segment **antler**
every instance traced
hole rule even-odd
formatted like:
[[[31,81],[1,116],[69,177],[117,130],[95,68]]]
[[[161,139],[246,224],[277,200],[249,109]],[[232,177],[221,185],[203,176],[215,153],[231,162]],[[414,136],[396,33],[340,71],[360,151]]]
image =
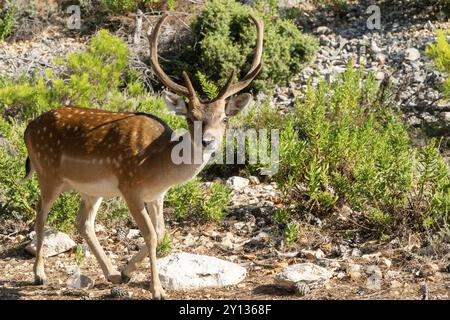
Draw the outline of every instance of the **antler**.
[[[257,31],[257,41],[255,53],[251,68],[241,81],[235,84],[231,84],[234,80],[236,72],[234,69],[226,84],[220,91],[218,95],[214,100],[225,99],[242,90],[250,84],[260,71],[262,67],[261,61],[262,57],[264,27],[263,22],[258,19],[252,14],[250,16],[253,22],[255,23]],[[190,79],[187,73],[183,71],[183,76],[187,87],[175,83],[163,70],[159,64],[158,60],[157,51],[158,39],[161,27],[167,18],[169,14],[164,14],[157,24],[149,37],[150,49],[150,59],[153,69],[165,86],[177,93],[193,99],[198,99]]]
[[[263,46],[264,26],[262,21],[258,19],[252,13],[250,16],[256,27],[257,31],[257,40],[255,52],[255,55],[253,59],[252,65],[249,71],[239,83],[233,84],[232,83],[235,74],[235,70],[233,70],[232,74],[226,84],[222,89],[216,99],[225,99],[229,97],[242,90],[249,85],[258,74],[261,70],[262,66],[261,62]]]
[[[177,93],[195,100],[197,97],[191,81],[188,75],[184,72],[183,74],[187,87],[178,84],[171,79],[163,70],[160,65],[158,61],[157,51],[158,47],[158,40],[162,24],[164,23],[168,16],[168,14],[164,14],[157,24],[149,37],[150,49],[150,61],[153,69],[164,85],[165,85],[170,89]]]

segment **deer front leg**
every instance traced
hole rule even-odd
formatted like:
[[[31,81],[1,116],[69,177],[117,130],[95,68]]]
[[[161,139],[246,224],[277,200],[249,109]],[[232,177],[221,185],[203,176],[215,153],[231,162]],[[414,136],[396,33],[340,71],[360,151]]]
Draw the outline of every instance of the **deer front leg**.
[[[93,253],[99,263],[102,270],[107,280],[115,284],[122,283],[121,274],[115,269],[106,255],[96,236],[94,227],[96,215],[101,203],[102,199],[101,197],[91,197],[83,195],[76,222],[76,227],[79,232],[86,241],[90,249]]]
[[[165,299],[166,295],[161,285],[158,273],[157,266],[156,250],[157,246],[157,237],[155,229],[151,220],[147,213],[144,201],[133,196],[129,196],[125,198],[131,214],[139,228],[144,239],[146,244],[150,259],[151,267],[151,271],[152,283],[151,288],[154,300]]]
[[[50,187],[49,188],[41,186],[41,198],[38,203],[36,213],[37,213],[35,225],[36,239],[36,257],[33,269],[34,276],[35,280],[34,279],[35,284],[40,285],[44,285],[47,279],[45,274],[44,265],[43,248],[44,228],[48,215],[53,203],[56,199],[60,192],[57,192]]]
[[[147,212],[151,219],[152,223],[156,230],[158,244],[161,242],[165,234],[165,226],[163,214],[163,206],[164,196],[161,196],[159,199],[148,203],[146,203]],[[122,270],[122,278],[123,282],[127,282],[131,279],[131,274],[136,270],[139,265],[148,255],[147,245],[143,245],[139,247],[139,252],[134,255]]]

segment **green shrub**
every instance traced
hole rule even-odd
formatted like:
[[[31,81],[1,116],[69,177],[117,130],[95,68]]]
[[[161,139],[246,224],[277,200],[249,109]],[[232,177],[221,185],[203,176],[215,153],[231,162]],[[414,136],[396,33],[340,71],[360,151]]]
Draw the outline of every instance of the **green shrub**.
[[[299,234],[299,226],[296,222],[292,222],[288,224],[287,224],[286,228],[284,231],[284,237],[286,241],[286,244],[289,246],[293,244],[297,241]]]
[[[247,73],[253,59],[256,40],[256,32],[253,24],[249,17],[249,12],[255,12],[263,19],[265,26],[263,60],[263,69],[250,88],[268,91],[278,84],[286,83],[301,70],[302,66],[311,59],[317,48],[316,40],[302,34],[292,21],[281,19],[277,13],[272,8],[262,5],[262,1],[257,2],[254,8],[240,4],[233,0],[213,0],[208,2],[200,15],[195,18],[191,25],[192,31],[196,36],[195,43],[186,44],[177,60],[165,66],[175,74],[181,74],[181,70],[188,70],[192,75],[199,71],[210,81],[222,86],[230,74],[232,69],[236,68],[241,77]]]
[[[162,240],[161,241],[158,245],[157,248],[157,255],[158,257],[162,257],[166,256],[171,252],[173,244],[169,233],[165,233]]]
[[[115,12],[120,13],[135,12],[137,9],[152,5],[157,3],[161,1],[158,0],[101,0],[101,5],[106,8]]]
[[[450,45],[447,40],[446,36],[450,34],[448,30],[446,31],[441,30],[437,32],[437,38],[438,40],[436,44],[430,44],[426,49],[426,54],[432,58],[437,68],[441,71],[445,73],[447,77],[442,86],[442,89],[445,97],[448,99],[450,98]]]
[[[5,10],[0,9],[0,40],[2,40],[9,36],[13,31],[15,20],[15,16],[17,9],[15,5],[11,5]]]
[[[231,192],[229,188],[219,183],[212,183],[210,187],[202,188],[197,178],[188,182],[170,189],[165,199],[167,205],[175,210],[175,216],[179,221],[190,215],[194,215],[206,220],[215,221],[220,221],[227,213],[227,208],[231,198]]]
[[[367,227],[377,231],[378,235],[386,235],[399,231],[400,225],[416,230],[422,230],[424,226],[440,228],[447,223],[450,206],[449,171],[440,154],[436,143],[432,142],[424,148],[418,149],[411,146],[407,132],[400,119],[389,106],[384,104],[373,76],[363,77],[362,71],[355,71],[350,67],[339,79],[330,85],[322,81],[316,89],[311,86],[307,89],[304,101],[297,101],[296,110],[285,116],[281,130],[280,147],[280,170],[274,178],[297,205],[297,212],[314,212],[318,214],[325,214],[337,209],[341,203],[347,203],[354,210],[361,213],[361,217]]]

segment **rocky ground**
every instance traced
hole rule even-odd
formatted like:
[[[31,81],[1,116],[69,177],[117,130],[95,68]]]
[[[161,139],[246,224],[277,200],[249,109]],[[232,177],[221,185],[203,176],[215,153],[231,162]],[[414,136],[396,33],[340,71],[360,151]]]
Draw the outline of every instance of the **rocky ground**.
[[[437,260],[431,256],[418,255],[419,247],[412,236],[407,247],[394,240],[387,246],[377,242],[354,243],[338,240],[318,227],[307,224],[303,225],[299,241],[295,246],[288,246],[284,243],[279,224],[274,223],[271,213],[277,205],[278,192],[275,185],[260,183],[252,178],[252,183],[236,184],[233,191],[232,212],[221,224],[198,225],[195,221],[176,223],[169,215],[166,222],[173,240],[173,252],[186,252],[215,257],[231,262],[246,269],[246,276],[242,281],[236,279],[235,284],[219,288],[185,289],[167,290],[170,297],[176,299],[450,299],[450,266],[445,258]],[[82,247],[82,259],[73,249],[46,259],[46,270],[49,280],[47,286],[34,286],[32,273],[33,257],[25,248],[30,241],[30,233],[33,227],[32,223],[22,225],[11,222],[0,229],[0,299],[139,299],[152,297],[149,291],[150,270],[148,261],[142,264],[128,284],[114,285],[106,281],[97,262],[79,236],[74,236],[75,241]],[[122,221],[111,226],[96,225],[97,237],[115,266],[123,266],[144,242],[131,222]],[[74,286],[73,274],[79,260],[79,269],[85,280],[85,289]],[[299,274],[289,275],[291,271],[285,268],[296,264],[313,269]],[[292,276],[315,280],[305,282],[298,288],[284,278]],[[204,279],[205,273],[200,276],[195,274],[189,279],[190,283]],[[55,247],[64,251],[67,241],[63,241]],[[179,275],[168,275],[175,278]],[[221,276],[222,270],[216,276]]]
[[[240,186],[234,186],[231,213],[222,223],[202,225],[195,221],[176,223],[168,211],[166,223],[173,239],[173,252],[187,252],[217,257],[246,268],[247,276],[239,283],[218,289],[167,290],[170,298],[189,299],[444,299],[450,299],[450,269],[447,245],[436,255],[433,249],[420,247],[413,234],[386,244],[333,234],[332,224],[351,220],[351,215],[343,209],[339,217],[331,221],[308,217],[302,222],[300,238],[296,245],[288,246],[283,240],[282,227],[274,221],[272,213],[280,205],[280,194],[275,184],[261,183],[253,178]],[[320,50],[314,62],[286,87],[280,87],[272,98],[275,105],[281,109],[290,108],[309,80],[315,83],[322,77],[331,80],[346,68],[350,60],[358,67],[374,72],[379,81],[389,78],[394,86],[392,101],[405,113],[405,120],[414,127],[423,126],[430,135],[449,137],[450,106],[448,101],[443,100],[437,88],[444,76],[435,70],[431,62],[424,54],[425,45],[435,40],[435,29],[450,27],[445,17],[426,8],[408,9],[409,1],[379,1],[382,16],[381,30],[369,30],[366,26],[367,15],[365,11],[372,1],[355,1],[342,13],[306,10],[296,20],[305,31],[319,38]],[[84,249],[79,270],[94,283],[83,289],[69,289],[78,256],[73,249],[46,259],[46,267],[49,283],[45,287],[33,286],[33,256],[25,250],[33,227],[33,223],[10,220],[0,227],[0,299],[135,299],[150,298],[149,286],[150,270],[146,261],[134,275],[130,283],[118,286],[106,282],[93,255]],[[52,58],[85,48],[89,35],[79,37],[63,31],[61,27],[43,27],[39,35],[19,42],[3,43],[0,49],[0,68],[5,75],[30,74],[35,67],[42,72],[46,67],[55,68]],[[121,266],[135,253],[142,240],[132,222],[127,220],[108,225],[98,225],[96,229],[100,242],[115,265]],[[276,283],[286,266],[312,262],[328,275],[326,280],[296,289],[293,285],[289,290]],[[133,46],[131,38],[125,37],[130,45],[136,66],[148,68],[142,60],[147,50],[145,41]],[[79,236],[72,235],[75,242],[87,248]],[[176,34],[175,29],[168,28],[165,34]]]
[[[450,101],[444,100],[438,89],[445,76],[434,68],[431,60],[424,54],[427,45],[436,41],[436,29],[449,29],[450,23],[444,13],[434,10],[424,2],[422,5],[404,0],[400,1],[375,1],[380,8],[381,20],[380,29],[369,29],[366,23],[372,12],[366,13],[367,8],[375,3],[371,1],[357,1],[350,5],[341,13],[334,10],[306,11],[297,18],[297,23],[307,32],[317,37],[320,42],[320,50],[311,66],[305,68],[301,74],[287,87],[280,87],[274,98],[274,104],[290,106],[303,90],[310,80],[313,84],[324,78],[329,81],[336,78],[338,74],[344,72],[351,60],[355,68],[362,68],[367,72],[373,72],[378,81],[389,80],[393,87],[392,103],[404,112],[407,123],[413,127],[423,127],[429,135],[450,137]],[[301,5],[299,1],[291,1],[291,5]]]

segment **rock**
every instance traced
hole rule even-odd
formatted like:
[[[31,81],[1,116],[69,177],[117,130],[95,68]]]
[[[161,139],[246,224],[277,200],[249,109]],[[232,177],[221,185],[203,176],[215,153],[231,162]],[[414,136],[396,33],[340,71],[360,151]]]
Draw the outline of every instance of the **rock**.
[[[347,269],[347,273],[352,280],[354,281],[358,281],[362,276],[361,269],[362,269],[361,265],[355,264],[350,264]]]
[[[400,272],[398,271],[394,271],[390,270],[385,273],[385,278],[388,279],[394,279],[400,276]]]
[[[258,177],[254,176],[250,176],[249,178],[249,182],[253,185],[259,185],[260,183],[260,181]]]
[[[237,284],[245,278],[246,272],[245,268],[237,264],[233,263],[213,257],[182,252],[179,252],[158,260],[158,269],[161,282],[164,288],[169,290],[192,289],[210,287],[220,287]]]
[[[111,296],[114,298],[119,298],[128,297],[130,296],[129,292],[119,287],[115,287],[111,289]]]
[[[384,65],[386,61],[386,55],[384,55],[384,54],[380,52],[375,55],[375,59],[379,64]]]
[[[389,259],[384,257],[383,256],[380,260],[381,263],[388,268],[390,268],[392,264],[392,261]]]
[[[47,229],[44,231],[43,252],[44,257],[49,257],[54,256],[72,249],[76,247],[76,243],[66,234],[62,232]],[[33,255],[36,255],[36,241],[37,241],[35,233],[34,233],[30,235],[32,240],[25,248],[25,250]]]
[[[371,254],[365,254],[361,256],[364,260],[371,261],[378,261],[378,260],[381,255],[381,253],[379,252]]]
[[[325,268],[319,266],[312,263],[303,263],[291,265],[283,269],[283,271],[275,276],[275,284],[290,289],[294,288],[298,283],[313,284],[318,284],[323,283],[330,279],[333,274],[333,272]]]
[[[139,237],[140,235],[140,231],[137,229],[130,229],[126,236],[126,238],[132,240],[130,239],[135,239]]]
[[[373,40],[372,39],[370,46],[371,52],[375,54],[381,53],[382,50],[378,47],[377,43]]]
[[[351,256],[358,257],[362,256],[361,255],[361,250],[357,248],[353,248],[355,249],[352,249]]]
[[[382,279],[379,275],[375,274],[374,274],[369,277],[368,277],[366,281],[366,285],[367,289],[372,290],[380,290],[382,286]]]
[[[69,277],[67,281],[67,288],[70,289],[76,289],[89,288],[93,287],[94,283],[94,281],[90,278],[89,277],[82,274],[78,266],[75,266],[69,269]]]
[[[420,52],[415,48],[409,48],[405,50],[405,59],[409,61],[415,61],[419,59],[420,57]]]
[[[316,29],[316,33],[320,35],[323,34],[327,34],[331,33],[331,29],[329,27],[325,26],[320,26]]]
[[[196,244],[196,239],[197,241],[196,237],[195,237],[190,233],[189,233],[185,236],[184,241],[183,241],[186,246],[190,247]]]
[[[402,283],[396,280],[392,280],[394,281],[391,281],[390,286],[393,290],[394,289],[402,287]]]
[[[366,268],[366,273],[369,275],[374,275],[374,274],[381,278],[382,277],[382,273],[379,267],[375,265],[371,265]]]
[[[247,186],[248,186],[250,182],[249,179],[237,176],[234,176],[227,179],[226,184],[227,186],[236,191],[242,189]]]
[[[310,260],[323,259],[325,256],[324,252],[322,250],[318,249],[319,250],[301,250],[301,254],[307,259]]]

